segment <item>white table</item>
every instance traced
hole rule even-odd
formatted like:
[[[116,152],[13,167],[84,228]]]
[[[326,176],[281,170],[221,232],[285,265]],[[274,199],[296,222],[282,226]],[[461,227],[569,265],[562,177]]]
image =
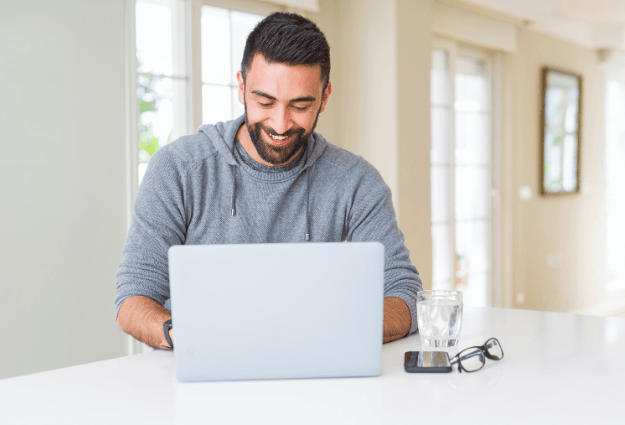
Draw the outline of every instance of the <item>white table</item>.
[[[482,344],[490,337],[498,337],[506,354],[502,362],[489,361],[481,371],[471,374],[453,372],[449,374],[408,374],[403,371],[403,352],[422,348],[417,335],[385,345],[383,353],[383,373],[374,378],[323,379],[203,383],[181,384],[175,379],[173,353],[159,351],[8,379],[0,380],[0,424],[164,424],[227,423],[342,424],[520,424],[623,423],[625,402],[625,319],[596,317],[506,309],[465,307],[463,330],[459,348]]]

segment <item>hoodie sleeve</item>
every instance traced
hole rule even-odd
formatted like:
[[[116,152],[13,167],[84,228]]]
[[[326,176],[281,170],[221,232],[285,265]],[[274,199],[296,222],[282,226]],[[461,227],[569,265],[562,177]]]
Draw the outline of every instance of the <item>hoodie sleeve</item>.
[[[134,296],[144,296],[152,299],[163,305],[169,297],[168,250],[170,246],[184,244],[186,237],[186,218],[183,194],[184,184],[182,172],[183,168],[182,163],[166,146],[158,150],[151,159],[139,189],[134,207],[134,211],[125,246],[122,251],[123,259],[119,265],[117,276],[115,304],[117,315],[123,302],[128,298]]]
[[[351,208],[347,218],[347,235],[346,240],[356,242],[381,242],[385,249],[384,296],[400,298],[406,303],[410,311],[412,321],[409,334],[417,332],[416,293],[422,289],[422,282],[417,270],[410,260],[409,251],[404,244],[405,238],[398,226],[392,200],[390,188],[386,185],[378,171],[370,164],[362,159],[358,165],[363,167],[360,173],[352,173],[359,176],[355,183]]]

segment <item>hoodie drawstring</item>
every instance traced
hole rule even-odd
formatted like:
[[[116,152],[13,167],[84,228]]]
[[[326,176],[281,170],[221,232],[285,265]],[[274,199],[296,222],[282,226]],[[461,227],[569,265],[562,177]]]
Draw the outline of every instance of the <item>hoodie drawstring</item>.
[[[310,242],[310,216],[309,212],[311,179],[310,172],[311,167],[307,167],[305,171],[307,175],[306,203],[306,229],[305,240]],[[236,169],[236,165],[231,165],[232,174],[233,180],[232,199],[231,206],[231,215],[234,216],[236,215],[236,192],[237,188]],[[234,155],[234,145],[233,147],[233,157]]]
[[[306,170],[307,176],[307,183],[306,204],[306,231],[307,229],[306,237],[306,241],[310,241],[310,224],[309,209],[310,187],[310,168],[309,166]]]
[[[236,190],[237,186],[236,173],[236,166],[232,165],[231,167],[233,179],[232,201],[231,208],[231,212],[232,216],[235,216],[236,212]]]
[[[232,216],[235,216],[236,212],[236,190],[237,186],[236,175],[236,165],[232,164],[231,164],[232,175],[233,179],[233,186],[232,195],[231,212]],[[233,142],[232,151],[232,155],[234,159],[234,154],[235,146],[237,142],[237,141],[236,137]]]

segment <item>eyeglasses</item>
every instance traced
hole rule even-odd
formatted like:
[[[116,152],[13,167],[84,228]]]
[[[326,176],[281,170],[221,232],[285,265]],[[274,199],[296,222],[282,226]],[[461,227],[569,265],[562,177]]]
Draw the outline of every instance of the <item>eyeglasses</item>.
[[[465,349],[458,353],[450,362],[452,364],[457,363],[459,372],[465,371],[469,373],[478,371],[485,365],[485,358],[497,361],[502,359],[504,355],[501,345],[496,338],[491,338],[482,346],[476,346]]]

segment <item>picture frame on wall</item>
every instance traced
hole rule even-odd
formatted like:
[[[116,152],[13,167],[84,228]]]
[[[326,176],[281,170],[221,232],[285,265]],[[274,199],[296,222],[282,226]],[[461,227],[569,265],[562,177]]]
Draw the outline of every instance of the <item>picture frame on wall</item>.
[[[548,67],[542,67],[542,74],[541,147],[541,195],[546,196],[572,194],[580,192],[580,139],[581,117],[582,77],[577,74]]]

